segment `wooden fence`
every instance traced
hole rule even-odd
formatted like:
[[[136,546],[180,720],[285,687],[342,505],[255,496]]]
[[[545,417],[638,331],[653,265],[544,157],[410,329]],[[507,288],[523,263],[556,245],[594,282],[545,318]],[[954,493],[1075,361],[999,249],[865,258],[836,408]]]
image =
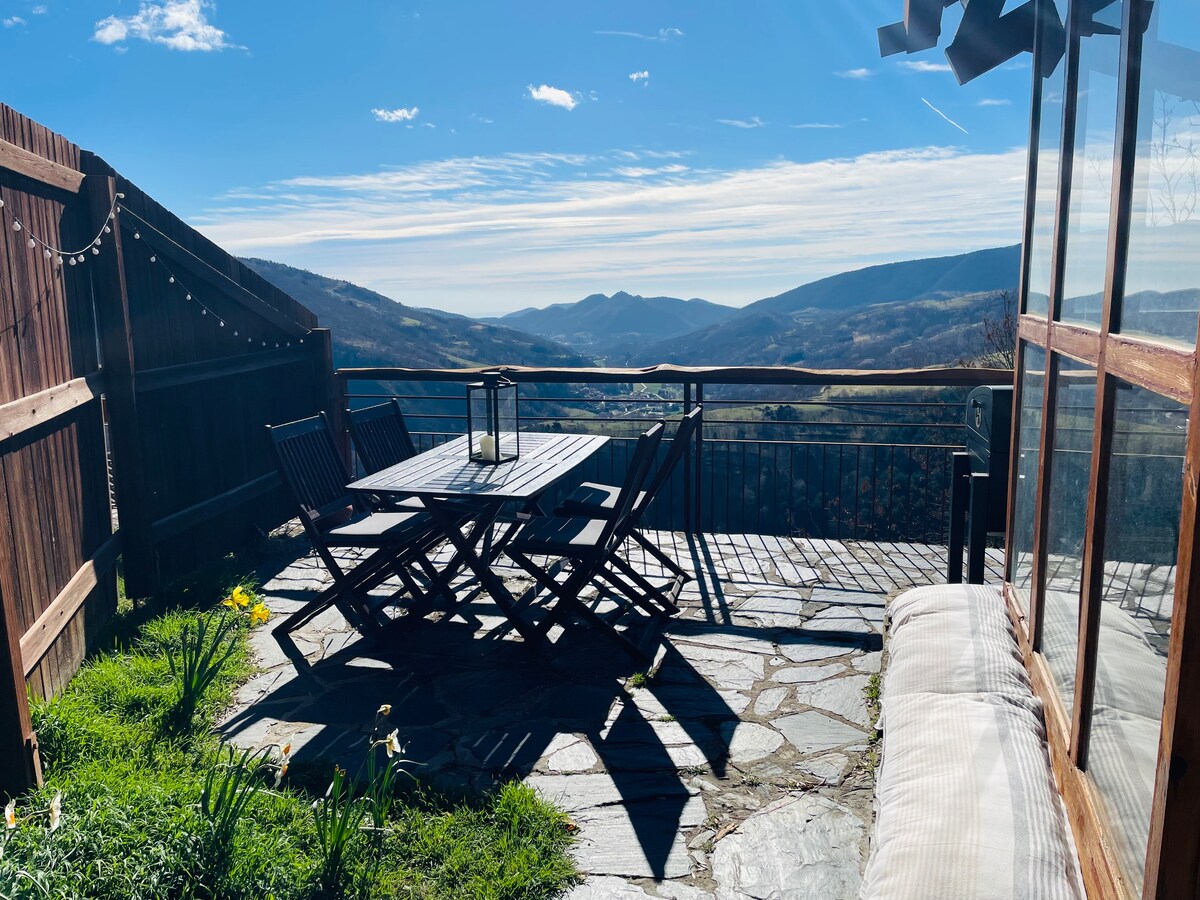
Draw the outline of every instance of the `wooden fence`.
[[[239,546],[290,517],[272,468],[263,425],[310,415],[329,404],[332,364],[329,336],[313,314],[179,220],[97,157],[0,104],[0,459],[0,794],[16,792],[41,778],[25,692],[50,697],[72,676],[116,606],[116,559],[121,558],[130,596],[151,596],[166,581]],[[119,527],[109,506],[109,460]]]

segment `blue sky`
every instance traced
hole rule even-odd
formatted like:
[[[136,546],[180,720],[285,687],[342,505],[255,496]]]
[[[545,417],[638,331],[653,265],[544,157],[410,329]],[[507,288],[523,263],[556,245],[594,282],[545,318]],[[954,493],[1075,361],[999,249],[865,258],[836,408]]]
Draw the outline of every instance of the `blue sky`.
[[[880,60],[874,29],[902,17],[903,0],[654,3],[314,2],[163,0],[0,0],[0,45],[9,73],[1,100],[107,159],[152,195],[235,253],[263,256],[367,285],[405,302],[479,316],[622,289],[743,304],[825,275],[881,261],[959,252],[1018,241],[1030,74],[1027,56],[960,88],[940,51]],[[958,8],[947,10],[942,44],[953,34]]]

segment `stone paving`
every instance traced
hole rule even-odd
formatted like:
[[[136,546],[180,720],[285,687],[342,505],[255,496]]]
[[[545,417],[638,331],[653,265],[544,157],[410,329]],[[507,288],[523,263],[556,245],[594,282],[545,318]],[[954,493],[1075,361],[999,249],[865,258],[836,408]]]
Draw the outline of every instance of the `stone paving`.
[[[579,628],[553,629],[554,647],[533,655],[470,579],[458,579],[459,613],[426,618],[381,647],[361,639],[333,609],[293,634],[305,662],[294,665],[265,628],[254,633],[253,646],[261,672],[242,688],[221,732],[242,746],[260,746],[292,740],[294,759],[357,759],[366,740],[364,726],[381,703],[390,703],[414,771],[428,780],[484,788],[504,779],[523,778],[578,824],[577,863],[587,879],[570,893],[570,900],[655,897],[682,900],[855,897],[868,850],[873,785],[872,710],[865,692],[882,663],[882,625],[886,599],[901,589],[940,580],[944,548],[910,544],[874,544],[740,535],[651,535],[698,578],[683,590],[680,615],[667,624],[660,652],[649,674],[601,637]],[[263,571],[263,594],[276,615],[292,611],[326,583],[325,574],[300,537],[284,538],[281,562]],[[652,579],[664,574],[635,549],[628,558]],[[498,568],[517,593],[529,584],[515,569]],[[999,576],[998,556],[988,557],[993,579]],[[598,609],[613,602],[593,591]]]

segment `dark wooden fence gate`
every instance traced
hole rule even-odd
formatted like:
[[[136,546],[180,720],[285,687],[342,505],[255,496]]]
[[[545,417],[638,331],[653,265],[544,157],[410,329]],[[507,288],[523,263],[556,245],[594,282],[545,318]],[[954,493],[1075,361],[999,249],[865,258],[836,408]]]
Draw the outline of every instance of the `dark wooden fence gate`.
[[[115,565],[120,556],[130,596],[151,596],[166,581],[233,549],[290,517],[270,462],[264,426],[311,414],[328,405],[332,388],[329,332],[318,328],[315,316],[174,216],[93,155],[0,104],[0,466],[0,795],[19,791],[41,778],[26,695],[51,696],[69,681],[116,606]],[[117,514],[110,506],[109,462]]]

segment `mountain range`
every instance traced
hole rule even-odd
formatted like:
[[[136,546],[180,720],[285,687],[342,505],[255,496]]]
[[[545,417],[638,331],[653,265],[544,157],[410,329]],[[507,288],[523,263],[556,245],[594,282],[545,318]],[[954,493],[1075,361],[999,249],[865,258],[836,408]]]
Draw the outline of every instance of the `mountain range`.
[[[542,308],[526,308],[489,321],[513,327],[560,342],[583,354],[610,360],[629,356],[649,336],[659,339],[667,339],[728,320],[738,314],[738,309],[695,298],[688,300],[664,296],[646,297],[619,291],[609,296],[597,292],[575,303],[561,303]]]
[[[948,364],[981,356],[983,320],[1000,320],[1018,282],[1019,247],[1011,246],[952,256],[877,265],[821,279],[737,309],[704,300],[641,296],[621,291],[609,296],[595,293],[577,302],[521,310],[498,319],[480,320],[409,306],[357,285],[266,260],[248,259],[244,262],[314,311],[333,332],[336,366],[454,367],[514,364],[534,366],[645,365],[796,365],[817,368],[894,368]]]

